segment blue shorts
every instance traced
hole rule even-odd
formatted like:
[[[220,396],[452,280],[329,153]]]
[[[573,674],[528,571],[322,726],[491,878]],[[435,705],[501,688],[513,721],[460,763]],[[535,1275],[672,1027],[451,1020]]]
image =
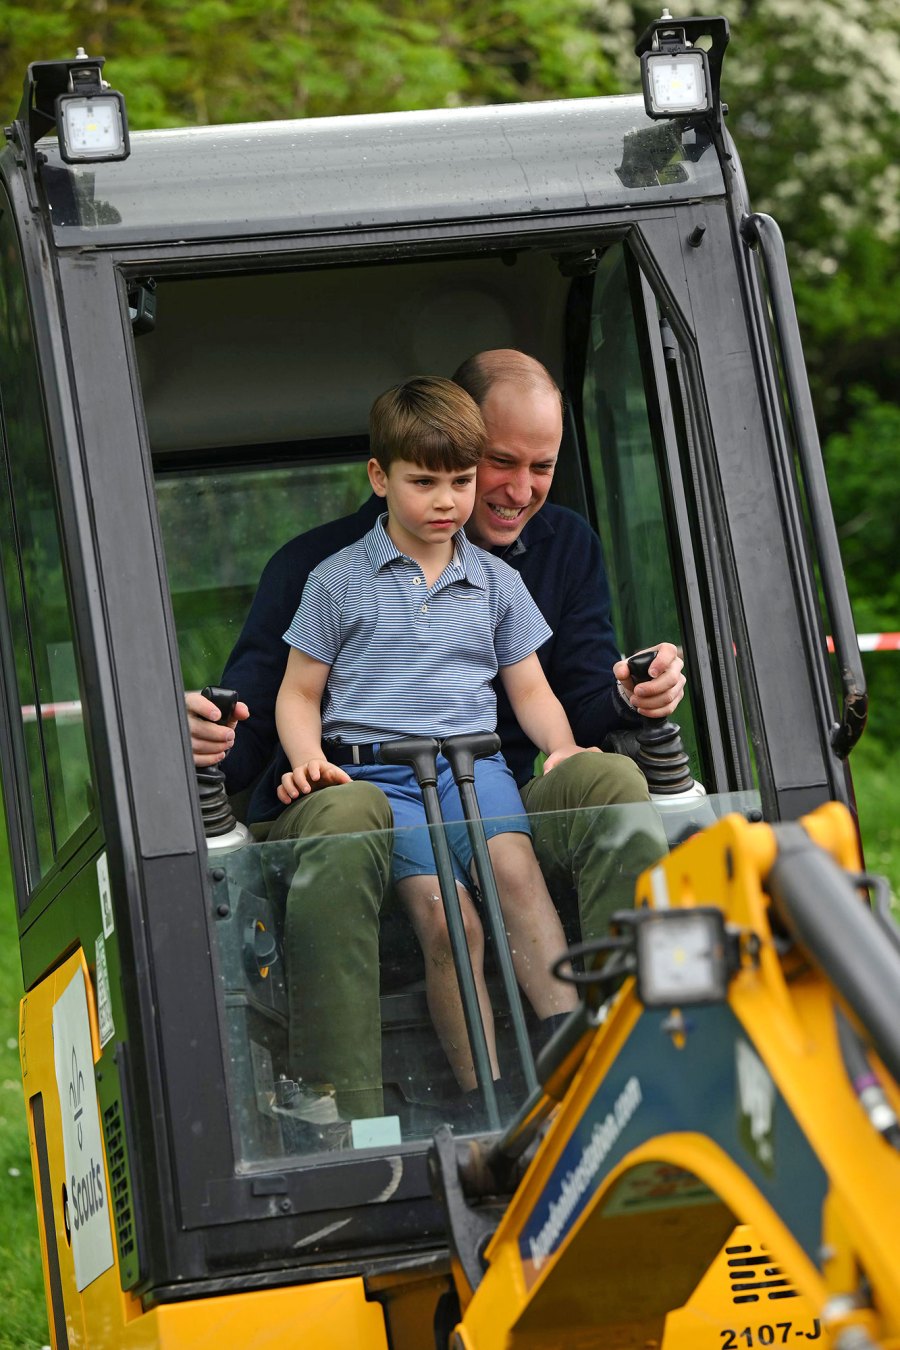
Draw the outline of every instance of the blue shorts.
[[[392,866],[394,881],[421,875],[436,875],[437,870],[421,792],[411,768],[404,765],[342,765],[353,780],[371,782],[384,790],[393,811],[395,838]],[[530,828],[516,783],[501,754],[475,761],[475,787],[487,839],[509,832],[531,835]],[[439,756],[437,789],[447,830],[447,838],[456,879],[468,890],[472,888],[471,869],[473,855],[459,794],[449,764],[443,756]]]

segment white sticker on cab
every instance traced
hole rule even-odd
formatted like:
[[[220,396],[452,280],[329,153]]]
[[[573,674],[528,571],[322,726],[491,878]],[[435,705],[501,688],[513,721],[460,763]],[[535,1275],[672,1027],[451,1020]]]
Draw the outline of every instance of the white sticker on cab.
[[[86,992],[83,973],[78,970],[54,1005],[52,1019],[55,1067],[62,1123],[67,1208],[77,1289],[81,1291],[114,1263],[109,1208]]]

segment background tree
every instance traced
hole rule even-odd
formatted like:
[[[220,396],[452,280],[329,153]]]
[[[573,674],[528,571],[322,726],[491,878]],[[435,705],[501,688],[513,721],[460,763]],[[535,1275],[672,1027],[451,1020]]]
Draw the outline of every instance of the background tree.
[[[725,65],[724,91],[755,207],[773,213],[786,236],[809,372],[858,624],[864,630],[900,630],[895,452],[900,421],[900,354],[895,317],[900,310],[900,8],[895,0],[726,0],[715,8],[732,23],[732,43]],[[69,0],[33,0],[0,7],[0,95],[10,113],[18,104],[27,61],[73,53],[78,45],[107,56],[113,82],[126,93],[133,128],[366,112],[632,91],[639,85],[634,39],[662,8],[655,0],[286,0]],[[900,656],[867,660],[876,711],[868,742],[892,754],[900,734]]]

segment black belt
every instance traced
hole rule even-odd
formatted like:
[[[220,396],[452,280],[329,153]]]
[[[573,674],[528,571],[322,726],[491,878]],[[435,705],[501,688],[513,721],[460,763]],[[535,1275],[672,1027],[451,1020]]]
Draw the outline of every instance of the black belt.
[[[373,765],[381,762],[378,756],[378,743],[353,745],[335,741],[323,741],[322,747],[328,761],[338,766],[350,764],[359,765]]]

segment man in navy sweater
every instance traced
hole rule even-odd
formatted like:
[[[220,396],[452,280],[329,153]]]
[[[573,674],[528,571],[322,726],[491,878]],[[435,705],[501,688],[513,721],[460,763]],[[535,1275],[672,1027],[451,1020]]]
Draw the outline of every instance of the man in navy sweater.
[[[357,1117],[381,1113],[378,922],[390,879],[391,813],[383,794],[367,782],[323,789],[283,809],[274,792],[287,765],[275,731],[275,701],[289,651],[282,638],[294,615],[308,574],[319,562],[366,533],[383,507],[374,497],[354,514],[311,530],[280,548],[267,565],[243,630],[221,680],[242,695],[234,720],[224,727],[215,708],[195,692],[187,696],[193,753],[197,764],[223,763],[229,794],[253,788],[247,816],[258,838],[292,840],[298,867],[288,895],[285,938],[290,1004],[290,1057],[292,1072],[311,1086],[333,1082],[342,1115]],[[580,744],[599,745],[610,731],[637,726],[640,715],[667,718],[683,697],[682,661],[671,643],[659,643],[649,682],[633,687],[611,625],[609,589],[598,538],[578,514],[546,502],[563,434],[561,393],[544,366],[521,352],[500,349],[469,358],[453,377],[479,403],[488,433],[488,448],[478,470],[476,504],[465,532],[473,542],[496,553],[518,570],[554,633],[537,654]],[[635,877],[665,851],[665,836],[649,806],[646,782],[632,761],[619,755],[586,753],[569,758],[547,775],[534,776],[535,747],[527,740],[498,688],[498,726],[505,755],[533,821],[535,849],[552,895],[575,891],[583,937],[604,935],[609,914],[632,903]]]

